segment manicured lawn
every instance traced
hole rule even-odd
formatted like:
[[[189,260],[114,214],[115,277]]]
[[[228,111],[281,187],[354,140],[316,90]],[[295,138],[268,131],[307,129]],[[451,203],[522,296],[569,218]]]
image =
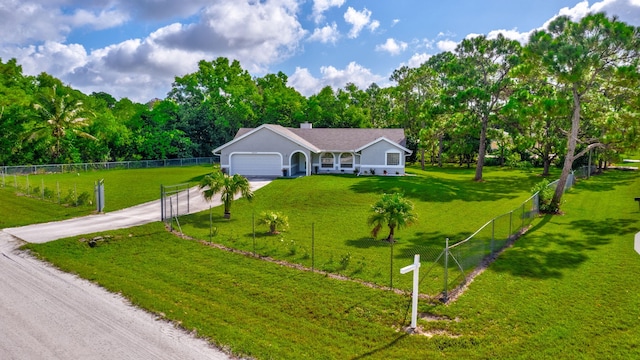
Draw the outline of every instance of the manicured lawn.
[[[171,185],[181,183],[190,183],[194,185],[205,175],[213,170],[211,165],[202,166],[152,168],[144,169],[92,171],[75,173],[29,175],[20,176],[6,175],[0,179],[0,206],[3,215],[0,219],[0,228],[10,227],[62,219],[90,214],[95,208],[94,201],[94,184],[104,178],[105,190],[105,212],[117,210],[160,198],[160,184]],[[78,195],[85,193],[92,202],[79,206],[70,206],[65,200],[73,199],[73,192]],[[42,200],[43,188],[46,200]],[[60,197],[62,204],[57,204]]]
[[[351,175],[328,175],[304,177],[295,179],[278,179],[259,191],[252,203],[242,199],[233,204],[231,220],[223,219],[221,208],[212,209],[211,219],[209,211],[179,218],[182,231],[192,237],[213,242],[259,255],[266,256],[320,270],[338,273],[388,287],[393,283],[393,287],[407,290],[411,288],[411,276],[399,276],[399,269],[413,261],[413,255],[419,253],[424,261],[434,261],[442,252],[447,236],[453,243],[464,239],[493,217],[509,212],[531,196],[530,189],[541,180],[537,171],[518,171],[496,168],[487,168],[484,183],[472,182],[474,169],[452,167],[443,169],[429,168],[425,171],[411,167],[412,176],[398,177],[358,177]],[[379,239],[373,239],[366,221],[372,204],[384,193],[401,192],[414,203],[419,219],[417,225],[397,231],[392,257],[390,244],[382,240],[388,234],[384,228]],[[268,226],[255,226],[255,237],[252,218],[267,210],[280,211],[289,217],[290,229],[276,236],[268,235]],[[421,292],[437,296],[443,289],[443,274],[441,265],[439,270],[429,274],[429,278],[421,281]]]
[[[564,215],[542,217],[536,221],[533,228],[471,284],[466,292],[452,305],[420,303],[421,315],[439,316],[439,320],[419,319],[418,327],[434,336],[408,335],[396,330],[409,322],[409,297],[335,279],[212,248],[195,241],[182,240],[169,234],[158,223],[114,233],[109,241],[92,249],[76,238],[27,247],[65,270],[79,274],[129,298],[133,303],[170,319],[236,353],[259,358],[333,359],[337,358],[408,359],[442,358],[469,359],[503,358],[510,359],[640,358],[640,281],[640,255],[633,250],[633,235],[640,230],[640,212],[633,198],[640,189],[640,176],[634,172],[613,171],[579,183],[565,198]],[[234,217],[239,218],[244,205],[235,204]]]

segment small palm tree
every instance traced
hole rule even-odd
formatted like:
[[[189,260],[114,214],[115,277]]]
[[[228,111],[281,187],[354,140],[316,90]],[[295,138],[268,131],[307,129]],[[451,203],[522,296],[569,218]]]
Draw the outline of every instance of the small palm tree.
[[[272,211],[265,211],[261,213],[261,214],[257,224],[269,226],[270,231],[269,233],[273,235],[278,234],[278,227],[284,230],[289,227],[288,221],[288,217],[280,212]]]
[[[250,187],[249,181],[244,177],[238,174],[231,176],[221,172],[216,172],[204,177],[200,183],[199,188],[204,189],[203,195],[208,202],[217,194],[220,193],[221,199],[224,205],[224,217],[228,219],[230,218],[230,210],[232,202],[238,194],[250,201],[251,201],[254,195]]]
[[[394,242],[394,236],[395,230],[411,225],[417,221],[417,215],[413,212],[414,206],[410,201],[403,198],[402,194],[397,193],[393,194],[384,194],[372,207],[373,214],[368,219],[368,224],[373,225],[372,234],[375,239],[379,232],[384,225],[387,225],[390,231],[385,241]]]

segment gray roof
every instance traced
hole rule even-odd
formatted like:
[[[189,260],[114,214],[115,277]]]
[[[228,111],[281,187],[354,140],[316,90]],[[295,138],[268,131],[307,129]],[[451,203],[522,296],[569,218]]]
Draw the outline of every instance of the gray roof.
[[[299,143],[305,144],[309,148],[317,152],[324,151],[354,151],[379,139],[384,138],[397,144],[403,147],[406,147],[406,139],[404,129],[352,128],[313,128],[309,129],[299,128],[288,128],[277,125],[268,124],[263,126],[268,128]],[[254,128],[240,128],[234,139],[241,137],[256,129]]]

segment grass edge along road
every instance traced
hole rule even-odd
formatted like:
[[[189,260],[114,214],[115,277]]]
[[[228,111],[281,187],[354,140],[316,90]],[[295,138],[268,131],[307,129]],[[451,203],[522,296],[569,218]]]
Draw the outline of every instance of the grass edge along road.
[[[420,313],[433,315],[428,319],[419,319],[418,326],[433,337],[410,335],[397,330],[408,323],[409,298],[387,291],[372,289],[354,283],[339,281],[207,247],[196,242],[183,240],[168,234],[159,223],[113,233],[109,242],[92,249],[76,238],[27,247],[64,270],[76,273],[128,298],[135,304],[192,330],[234,353],[259,358],[537,358],[636,358],[640,356],[640,302],[637,275],[640,271],[640,256],[633,251],[633,233],[640,231],[640,213],[632,197],[640,188],[640,178],[637,173],[613,171],[578,184],[565,198],[564,215],[543,217],[537,220],[533,228],[471,284],[467,292],[451,306],[420,304]]]
[[[94,197],[94,185],[97,180],[105,179],[105,211],[109,212],[160,199],[160,185],[171,185],[181,183],[191,183],[194,187],[203,176],[213,171],[214,167],[210,165],[197,165],[197,166],[104,170],[75,173],[24,175],[19,176],[7,175],[4,179],[4,186],[0,188],[0,207],[3,215],[0,219],[0,228],[5,228],[66,219],[90,214],[96,211],[94,203],[86,203],[80,206],[58,205],[57,196],[58,191],[61,198],[69,197],[69,193],[86,194],[92,201]],[[46,194],[45,200],[40,199],[42,194]]]

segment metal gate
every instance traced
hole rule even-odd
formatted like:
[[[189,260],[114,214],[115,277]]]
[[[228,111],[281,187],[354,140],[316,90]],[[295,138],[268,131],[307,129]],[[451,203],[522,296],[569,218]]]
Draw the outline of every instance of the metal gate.
[[[161,197],[161,221],[169,220],[175,217],[189,213],[189,204],[190,200],[189,195],[189,191],[190,183],[181,183],[183,184],[169,185],[160,185]]]

